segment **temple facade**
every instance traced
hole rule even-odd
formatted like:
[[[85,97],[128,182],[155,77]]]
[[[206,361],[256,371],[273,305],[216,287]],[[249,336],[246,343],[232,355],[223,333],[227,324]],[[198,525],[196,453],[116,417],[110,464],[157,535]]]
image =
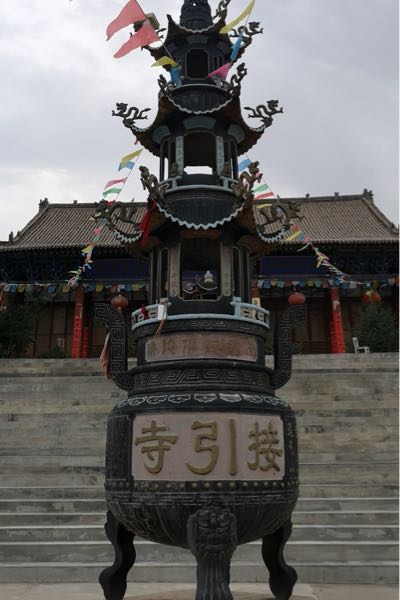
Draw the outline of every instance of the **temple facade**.
[[[249,261],[252,274],[252,297],[259,296],[261,305],[269,308],[273,323],[287,306],[287,299],[295,285],[306,297],[307,320],[295,330],[296,350],[305,353],[327,353],[337,351],[332,333],[333,303],[338,296],[341,305],[342,325],[347,350],[352,351],[351,337],[356,333],[363,307],[362,296],[369,287],[377,288],[384,304],[398,315],[398,231],[377,207],[369,191],[359,195],[297,198],[291,200],[302,202],[301,230],[330,258],[332,263],[350,276],[346,282],[338,286],[324,267],[317,268],[317,260],[312,250],[298,251],[303,244],[297,241],[278,243],[268,254]],[[82,263],[81,251],[91,237],[94,225],[90,218],[97,209],[94,203],[59,204],[42,200],[36,215],[21,232],[0,244],[0,286],[1,304],[29,302],[38,297],[45,301],[36,326],[35,341],[26,352],[27,357],[49,355],[54,348],[61,348],[67,356],[72,356],[73,345],[79,348],[79,357],[99,357],[104,340],[104,330],[96,325],[93,316],[95,302],[108,301],[120,292],[130,300],[126,318],[132,311],[150,303],[150,286],[148,262],[139,257],[133,259],[128,249],[122,246],[110,230],[106,230],[95,250],[93,266],[78,289],[72,290],[67,286],[68,272]],[[182,282],[183,293],[186,297],[207,296],[209,283],[204,282],[206,271],[184,271]],[[147,203],[139,203],[134,219],[140,224],[147,210]],[[80,328],[75,334],[78,339],[74,345],[74,316],[81,314]]]

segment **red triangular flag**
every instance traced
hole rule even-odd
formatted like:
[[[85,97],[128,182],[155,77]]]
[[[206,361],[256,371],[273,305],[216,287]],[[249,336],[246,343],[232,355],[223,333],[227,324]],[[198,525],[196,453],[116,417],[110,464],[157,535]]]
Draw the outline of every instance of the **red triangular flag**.
[[[119,58],[124,56],[133,50],[147,45],[160,40],[156,32],[148,20],[143,24],[143,25],[138,32],[131,36],[128,41],[123,44],[119,50],[114,55],[115,58]]]
[[[139,21],[143,21],[146,19],[146,15],[136,0],[129,0],[128,2],[118,15],[108,26],[106,32],[108,41],[116,32],[130,25]]]
[[[222,80],[226,80],[228,74],[231,67],[231,63],[226,63],[226,64],[214,71],[209,74],[208,77],[213,78],[211,77],[216,77]]]

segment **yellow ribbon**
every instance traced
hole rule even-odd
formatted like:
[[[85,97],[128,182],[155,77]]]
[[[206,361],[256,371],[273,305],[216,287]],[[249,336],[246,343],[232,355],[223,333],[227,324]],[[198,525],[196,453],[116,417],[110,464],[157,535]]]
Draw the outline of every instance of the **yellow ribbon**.
[[[238,24],[244,19],[251,14],[252,11],[255,5],[256,0],[251,0],[251,1],[244,11],[235,19],[231,22],[224,26],[220,31],[221,34],[227,34]]]
[[[178,65],[178,63],[171,58],[167,56],[164,56],[158,60],[153,64],[150,66],[154,67],[170,65],[173,67],[177,67]]]

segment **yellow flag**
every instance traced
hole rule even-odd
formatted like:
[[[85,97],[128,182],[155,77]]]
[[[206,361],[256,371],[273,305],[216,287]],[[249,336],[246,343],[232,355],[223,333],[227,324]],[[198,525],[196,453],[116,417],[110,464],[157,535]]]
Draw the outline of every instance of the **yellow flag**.
[[[153,64],[150,66],[154,67],[170,65],[173,67],[177,67],[179,65],[173,59],[167,56],[164,56],[158,60]]]
[[[232,29],[244,19],[251,14],[252,11],[255,5],[256,0],[251,0],[251,1],[244,11],[235,19],[222,28],[220,31],[221,34],[225,34],[229,33]]]
[[[299,237],[302,232],[301,231],[297,231],[285,239],[286,242],[291,241]]]

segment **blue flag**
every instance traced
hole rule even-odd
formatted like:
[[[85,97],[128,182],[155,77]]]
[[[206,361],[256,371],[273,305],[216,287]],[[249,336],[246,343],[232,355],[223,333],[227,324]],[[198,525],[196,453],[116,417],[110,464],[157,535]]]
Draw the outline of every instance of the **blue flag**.
[[[241,33],[238,39],[233,46],[230,58],[230,62],[234,62],[237,60],[243,38],[243,33]]]
[[[246,159],[242,161],[238,164],[238,170],[241,171],[242,171],[248,167],[252,162],[249,158]]]

